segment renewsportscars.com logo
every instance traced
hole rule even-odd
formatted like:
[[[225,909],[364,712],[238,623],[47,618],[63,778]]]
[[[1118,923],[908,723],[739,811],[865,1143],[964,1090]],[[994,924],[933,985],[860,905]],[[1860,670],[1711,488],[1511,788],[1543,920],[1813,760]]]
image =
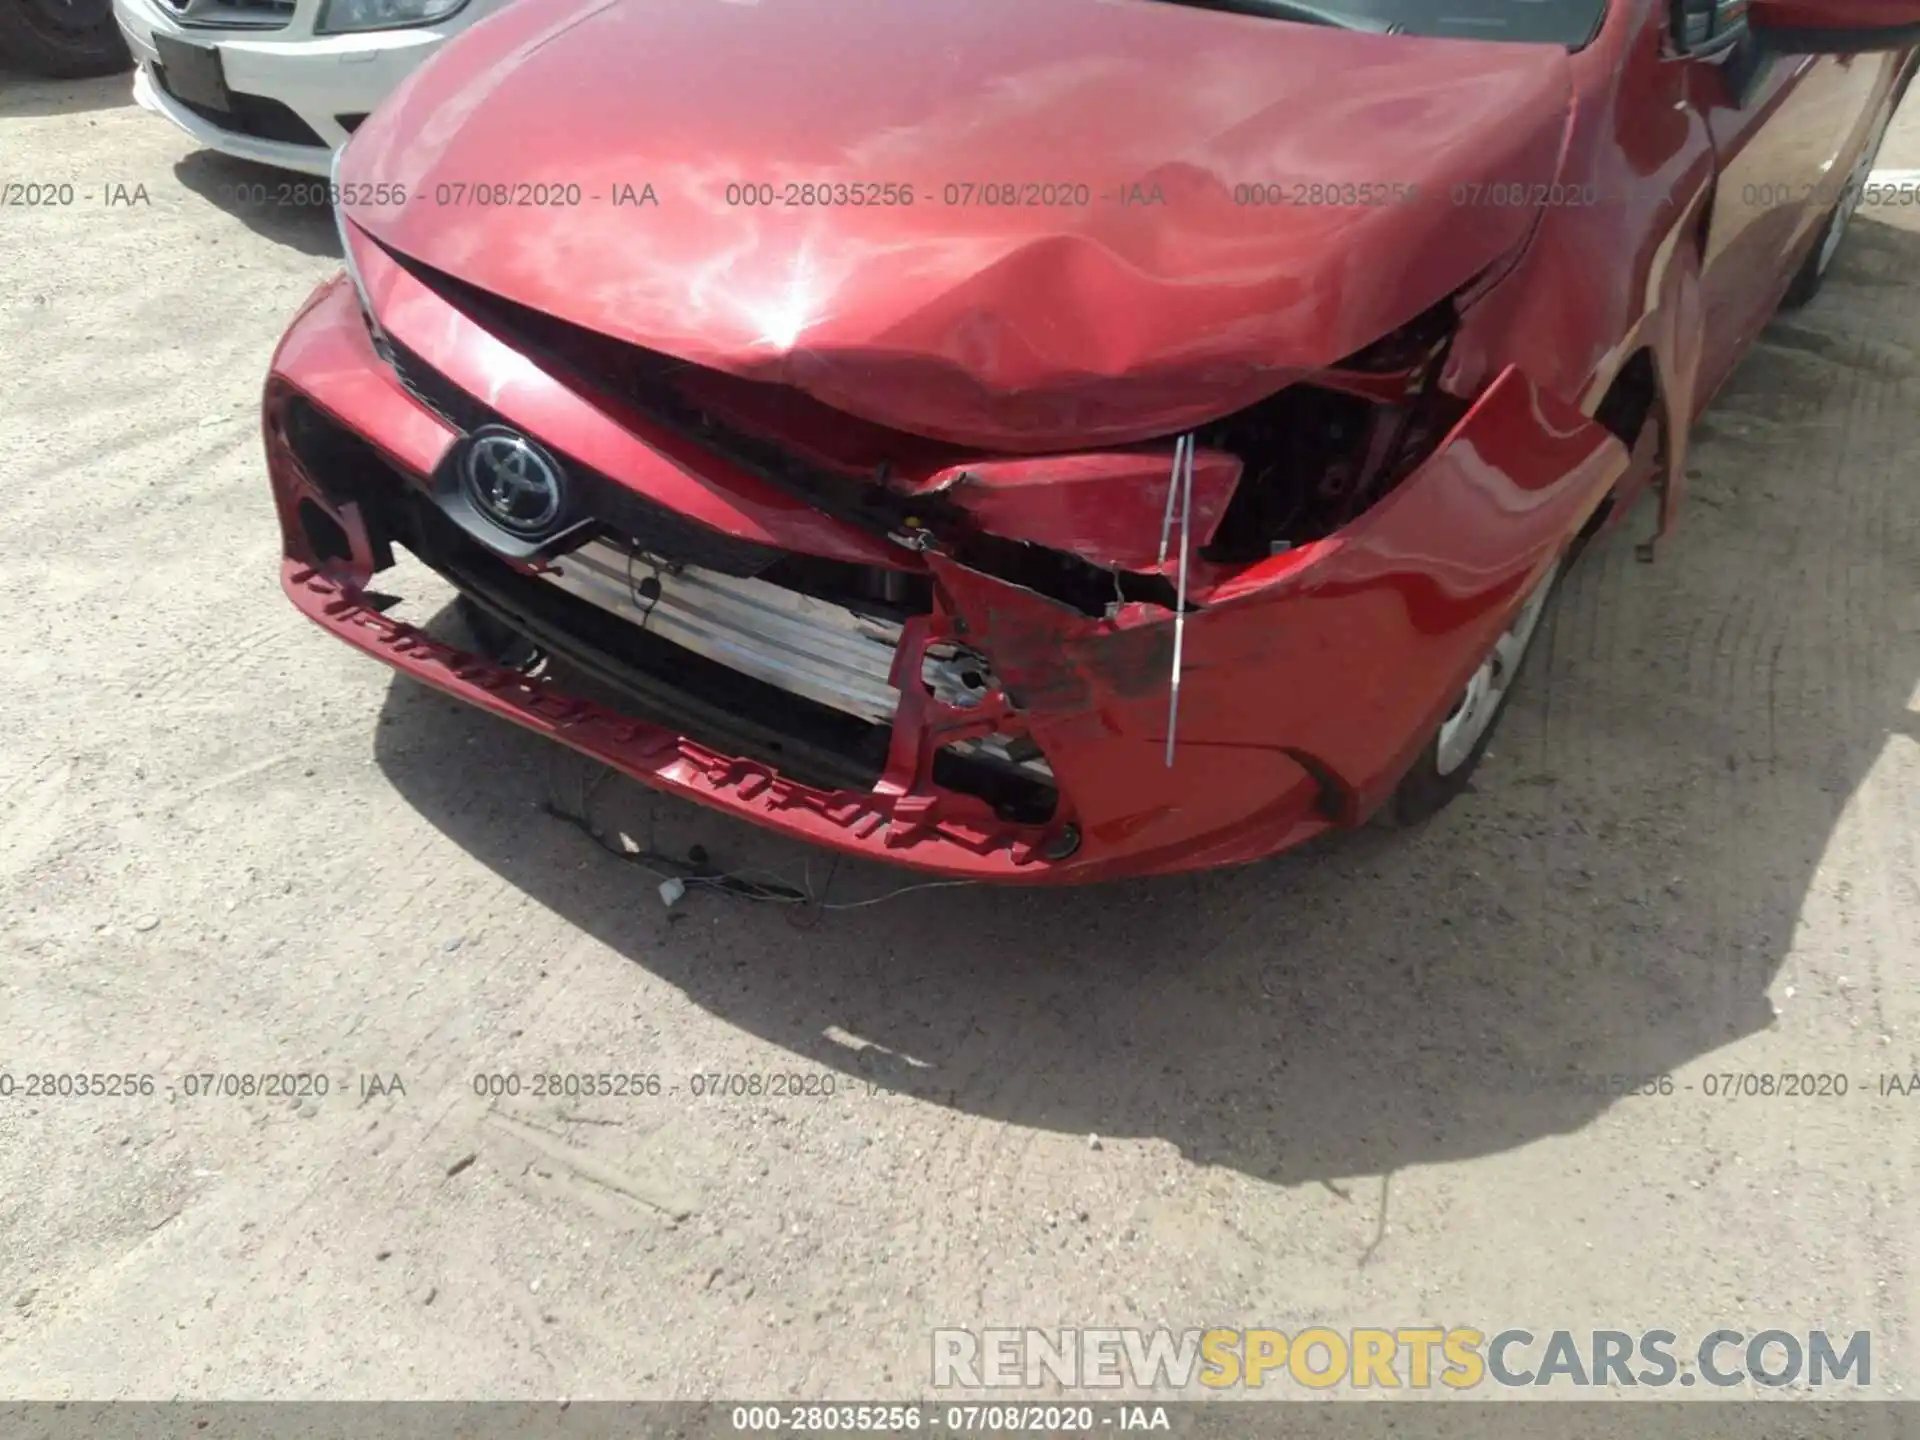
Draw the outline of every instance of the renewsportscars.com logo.
[[[1855,1386],[1871,1383],[1871,1334],[1853,1331],[1840,1344],[1826,1331],[1716,1329],[1689,1347],[1672,1331],[1502,1329],[1492,1333],[1474,1327],[1308,1328],[1291,1334],[1275,1329],[938,1329],[932,1333],[932,1384],[936,1390],[1057,1387],[1154,1391],[1245,1389],[1292,1385],[1320,1391],[1343,1386],[1358,1390],[1554,1387],[1566,1388]]]

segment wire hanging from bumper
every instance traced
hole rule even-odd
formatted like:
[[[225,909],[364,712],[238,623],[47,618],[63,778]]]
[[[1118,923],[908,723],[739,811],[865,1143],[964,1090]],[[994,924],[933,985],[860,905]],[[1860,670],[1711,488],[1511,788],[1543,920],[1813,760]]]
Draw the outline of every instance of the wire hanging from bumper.
[[[1160,542],[1158,564],[1165,566],[1174,517],[1178,510],[1180,532],[1173,654],[1171,669],[1165,764],[1170,769],[1174,763],[1183,655],[1195,447],[1194,436],[1190,432],[1177,439]]]

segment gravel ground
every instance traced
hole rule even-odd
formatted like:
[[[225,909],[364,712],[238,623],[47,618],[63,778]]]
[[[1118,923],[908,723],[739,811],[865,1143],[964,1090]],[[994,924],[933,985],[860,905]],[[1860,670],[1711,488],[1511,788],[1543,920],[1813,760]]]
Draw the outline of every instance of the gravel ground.
[[[520,732],[419,690],[310,628],[280,596],[255,409],[270,349],[302,297],[338,263],[323,210],[239,203],[234,189],[280,177],[205,154],[127,101],[125,79],[65,86],[0,75],[0,178],[73,182],[86,199],[69,208],[0,210],[0,603],[11,667],[0,735],[0,1070],[154,1074],[151,1097],[0,1102],[0,1394],[13,1397],[648,1397],[919,1395],[936,1325],[1411,1325],[1872,1330],[1875,1393],[1894,1394],[1920,1367],[1913,1208],[1920,1101],[1864,1093],[1876,1075],[1920,1069],[1920,486],[1920,210],[1865,214],[1825,297],[1770,331],[1708,417],[1684,525],[1652,567],[1612,540],[1572,578],[1477,790],[1421,833],[1360,835],[1236,873],[1047,895],[942,888],[820,914],[696,894],[668,912],[652,880],[552,814],[801,875],[805,853],[627,784]],[[660,1075],[662,1094],[623,1099],[480,1098],[473,1077],[559,1071]],[[188,1072],[323,1072],[331,1093],[301,1102],[185,1095]],[[1706,1075],[1789,1070],[1849,1075],[1846,1099],[1705,1098]],[[1673,1095],[1619,1099],[1499,1084],[1527,1067],[1675,1077]],[[831,1097],[695,1099],[695,1075],[799,1073]],[[842,866],[832,899],[879,898],[898,877]],[[1884,163],[1920,164],[1912,106]],[[405,591],[424,619],[446,600],[410,577]]]

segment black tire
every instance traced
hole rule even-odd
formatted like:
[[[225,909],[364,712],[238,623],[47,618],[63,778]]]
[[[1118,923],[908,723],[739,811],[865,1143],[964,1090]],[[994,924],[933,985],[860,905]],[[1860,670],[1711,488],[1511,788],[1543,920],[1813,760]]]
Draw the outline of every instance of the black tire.
[[[133,60],[107,0],[0,0],[0,58],[40,75],[57,79],[89,78],[117,73],[131,68]]]
[[[1836,206],[1828,215],[1819,236],[1792,280],[1780,303],[1780,309],[1788,311],[1800,309],[1809,304],[1822,289],[1838,246],[1830,240],[1835,226],[1846,226],[1850,217],[1843,218],[1843,206]]]
[[[1375,821],[1389,828],[1409,827],[1425,822],[1470,788],[1471,779],[1494,738],[1513,693],[1538,646],[1536,642],[1549,620],[1562,583],[1574,556],[1571,552],[1559,562],[1550,578],[1545,582],[1527,640],[1497,696],[1491,716],[1465,758],[1448,770],[1441,767],[1442,737],[1452,714],[1444,719],[1398,787],[1375,815]]]

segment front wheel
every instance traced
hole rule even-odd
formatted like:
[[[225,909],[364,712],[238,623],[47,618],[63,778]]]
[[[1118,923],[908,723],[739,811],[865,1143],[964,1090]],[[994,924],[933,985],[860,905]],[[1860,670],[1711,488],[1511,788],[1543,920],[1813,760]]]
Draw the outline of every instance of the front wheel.
[[[1841,196],[1826,218],[1819,239],[1796,274],[1781,302],[1782,309],[1797,309],[1809,303],[1820,291],[1866,193],[1881,145],[1898,103],[1898,95],[1886,107],[1848,178]]]
[[[1390,824],[1411,825],[1427,820],[1463,792],[1490,744],[1497,723],[1531,649],[1532,641],[1557,589],[1565,562],[1557,558],[1542,575],[1456,700],[1430,742],[1384,807],[1381,818]]]
[[[62,80],[108,75],[128,69],[133,61],[113,13],[111,0],[0,0],[0,61],[10,61],[37,74]]]

